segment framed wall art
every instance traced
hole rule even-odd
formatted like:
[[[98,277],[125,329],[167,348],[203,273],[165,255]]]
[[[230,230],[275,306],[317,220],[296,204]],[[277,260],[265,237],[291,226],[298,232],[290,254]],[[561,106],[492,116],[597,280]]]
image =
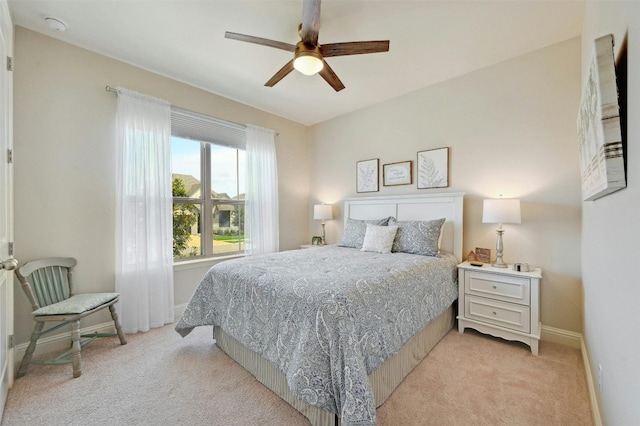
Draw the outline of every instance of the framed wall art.
[[[620,121],[620,114],[613,47],[613,35],[609,34],[595,40],[595,47],[587,79],[584,87],[577,120],[579,143],[582,190],[583,201],[592,201],[626,187],[626,183],[623,142]]]
[[[405,161],[403,162],[391,163],[383,165],[383,186],[403,185],[410,184],[414,181],[412,180],[413,172],[412,161]]]
[[[449,156],[449,147],[434,149],[417,152],[417,189],[442,188],[449,186],[448,168]]]
[[[356,193],[375,192],[379,191],[379,159],[371,159],[356,162]]]

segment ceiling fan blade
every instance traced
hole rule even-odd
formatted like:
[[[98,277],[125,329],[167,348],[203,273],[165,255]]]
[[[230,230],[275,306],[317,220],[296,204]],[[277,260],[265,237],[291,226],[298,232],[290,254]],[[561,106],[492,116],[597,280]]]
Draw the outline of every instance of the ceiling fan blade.
[[[225,38],[232,39],[240,41],[252,43],[266,46],[280,49],[292,52],[296,52],[295,51],[296,46],[291,44],[273,40],[258,37],[236,33],[227,31],[225,34]]]
[[[272,87],[290,73],[294,69],[293,64],[293,59],[286,64],[266,83],[265,82],[265,86],[270,87]]]
[[[330,57],[352,55],[385,52],[389,51],[389,40],[385,40],[381,41],[369,41],[355,42],[333,43],[320,46],[321,53],[323,57]]]
[[[341,81],[326,61],[323,60],[324,65],[322,70],[319,73],[322,78],[330,85],[333,87],[336,92],[338,92],[345,88],[344,84]]]
[[[313,46],[317,46],[320,23],[320,10],[321,0],[303,0],[303,8],[302,21],[300,35],[303,43],[308,44]]]

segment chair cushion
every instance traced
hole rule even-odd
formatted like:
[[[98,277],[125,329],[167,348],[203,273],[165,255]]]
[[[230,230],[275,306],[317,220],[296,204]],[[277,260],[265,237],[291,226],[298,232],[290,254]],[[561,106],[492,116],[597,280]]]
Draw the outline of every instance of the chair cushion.
[[[78,294],[60,302],[49,305],[38,309],[32,313],[34,316],[80,314],[105,304],[115,299],[119,296],[119,293],[88,293],[84,294]]]

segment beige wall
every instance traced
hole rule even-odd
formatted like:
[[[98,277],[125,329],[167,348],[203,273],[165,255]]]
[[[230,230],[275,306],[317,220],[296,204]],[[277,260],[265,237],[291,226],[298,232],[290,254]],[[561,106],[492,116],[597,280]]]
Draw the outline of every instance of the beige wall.
[[[640,162],[640,79],[640,2],[595,1],[587,3],[582,41],[582,69],[583,81],[587,73],[593,50],[593,40],[603,35],[613,33],[615,41],[614,51],[617,59],[624,39],[628,36],[627,139],[627,188],[592,202],[583,202],[582,251],[582,272],[584,284],[584,338],[589,357],[591,374],[603,423],[609,425],[640,425],[640,365],[637,360],[640,349],[640,323],[637,312],[640,299],[640,281],[635,270],[638,260],[638,238],[640,234],[640,222],[638,211],[640,204],[640,176],[638,167]],[[598,365],[602,366],[602,384],[599,383]]]
[[[16,258],[22,262],[46,256],[73,256],[79,260],[76,277],[80,291],[113,291],[115,260],[115,147],[114,143],[116,95],[105,91],[105,85],[120,86],[168,100],[177,106],[236,122],[253,124],[273,129],[279,133],[277,143],[280,213],[280,249],[296,248],[307,239],[308,231],[308,128],[304,126],[126,64],[18,27],[15,36],[14,102],[15,178],[15,232]],[[208,265],[192,270],[183,268],[175,272],[175,304],[185,304]],[[15,284],[15,331],[18,344],[28,341],[31,328],[30,307],[25,296]],[[108,312],[93,320],[87,319],[82,326],[108,321]]]
[[[495,225],[481,224],[482,200],[500,195],[520,198],[522,203],[522,225],[508,225],[504,238],[506,262],[523,261],[543,267],[542,300],[541,313],[543,325],[581,333],[580,227],[581,211],[578,153],[576,133],[576,114],[580,96],[580,39],[576,38],[320,124],[313,127],[311,137],[311,204],[318,202],[333,203],[338,217],[326,224],[328,243],[338,242],[342,232],[342,199],[355,195],[355,161],[378,158],[381,164],[410,160],[416,162],[417,151],[450,146],[450,190],[465,192],[464,235],[464,253],[479,247],[491,248],[495,254]],[[408,186],[380,187],[379,195],[424,193],[430,190],[417,190],[415,182]],[[318,221],[309,220],[311,233],[317,236],[320,231]]]

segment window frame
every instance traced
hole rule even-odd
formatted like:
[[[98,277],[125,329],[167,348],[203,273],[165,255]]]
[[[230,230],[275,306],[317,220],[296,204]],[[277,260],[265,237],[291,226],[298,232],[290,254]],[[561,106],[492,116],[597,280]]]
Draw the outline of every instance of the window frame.
[[[240,151],[244,151],[246,156],[246,147],[239,142],[239,134],[245,135],[245,127],[182,109],[172,109],[172,137],[191,141],[200,145],[200,198],[180,197],[172,197],[172,204],[193,204],[200,208],[200,254],[194,256],[174,257],[174,263],[195,260],[215,259],[224,256],[236,256],[244,254],[243,242],[238,242],[237,251],[218,253],[214,253],[213,216],[213,208],[217,205],[246,206],[245,199],[213,198],[211,183],[212,172],[211,146],[214,145],[236,150],[236,173],[237,197],[241,196],[240,189]],[[220,130],[230,132],[231,136],[229,140],[223,140],[220,136]],[[175,117],[180,117],[180,122],[174,121]],[[191,121],[193,133],[189,133]],[[244,224],[239,225],[244,231]]]

